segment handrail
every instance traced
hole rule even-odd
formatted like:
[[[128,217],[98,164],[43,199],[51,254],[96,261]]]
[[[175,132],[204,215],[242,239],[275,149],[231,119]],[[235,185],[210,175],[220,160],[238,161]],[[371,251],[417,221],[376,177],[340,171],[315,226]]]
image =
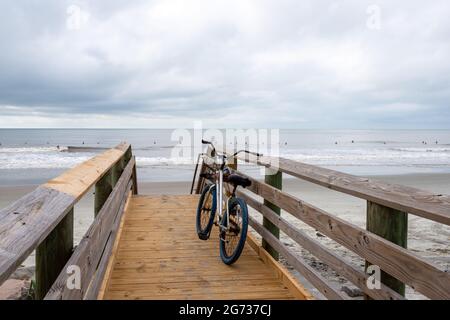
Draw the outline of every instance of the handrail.
[[[73,214],[69,215],[80,198],[95,184],[114,169],[120,175],[131,156],[131,146],[127,143],[122,143],[117,146],[102,153],[82,163],[40,186],[31,192],[0,211],[0,284],[4,282],[14,271],[30,254],[33,250],[38,249],[37,254],[37,263],[42,263],[51,269],[53,274],[49,275],[45,282],[49,281],[59,273],[60,269],[71,255],[73,239]],[[46,290],[51,285],[52,281],[45,284],[42,290]],[[39,269],[47,271],[37,265],[37,274]],[[133,167],[133,175],[135,175],[135,167]],[[135,184],[135,176],[132,183]],[[36,282],[42,282],[40,278]],[[71,221],[66,222],[69,217]],[[41,292],[42,297],[45,292]]]
[[[384,271],[428,297],[436,299],[450,298],[450,275],[441,270],[431,263],[400,246],[387,240],[370,230],[365,230],[339,218],[270,185],[255,179],[237,170],[231,170],[252,180],[252,185],[245,190],[238,190],[237,194],[244,199],[266,219],[305,249],[328,265],[338,273],[360,288],[366,295],[376,299],[404,299],[403,295],[390,288],[388,284],[381,283],[380,289],[376,290],[369,289],[367,285],[368,275],[358,269],[338,256],[318,242],[310,238],[300,230],[278,215],[270,208],[249,195],[253,193],[271,204],[284,210],[291,215],[314,228],[326,236],[354,252],[371,263],[376,264]],[[305,278],[313,284],[327,297],[335,299],[340,298],[332,286],[324,282],[320,276],[310,271],[300,257],[294,253],[266,228],[254,219],[250,219],[250,224],[263,238],[273,248],[284,256],[293,267],[299,271]],[[308,181],[314,182],[326,187],[348,193],[350,186],[342,187],[342,180],[330,178],[327,183],[323,182],[325,173],[333,174],[333,177],[340,176],[352,177],[349,181],[371,181],[365,179],[310,165],[305,165],[286,159],[282,159],[276,168],[281,171],[289,173],[296,177],[302,177],[309,176]],[[373,200],[367,196],[371,190],[376,190],[377,198],[391,190],[401,191],[406,202],[407,191],[413,190],[415,194],[425,195],[429,193],[412,188],[397,186],[385,189],[389,185],[381,182],[376,182],[378,188],[359,190],[358,194]],[[434,209],[433,214],[424,211],[422,206],[421,216],[444,223],[443,215],[436,215],[437,210],[446,205],[445,201],[437,205],[433,204],[428,207]],[[275,167],[260,159],[248,159],[252,156],[238,157],[242,160],[271,168]],[[295,168],[305,168],[309,169],[302,174]],[[208,166],[202,165],[201,170],[209,170]],[[414,203],[421,202],[412,196]],[[402,203],[402,208],[412,205]],[[447,199],[446,195],[438,198]],[[318,174],[322,182],[318,182]],[[200,178],[198,185],[203,183]]]
[[[425,191],[416,188],[376,181],[371,179],[352,175],[284,158],[265,156],[258,157],[248,154],[237,156],[239,160],[251,163],[274,169],[295,177],[344,193],[395,209],[417,215],[443,224],[450,225],[450,196],[441,194],[435,194]],[[217,147],[215,148],[230,155],[234,153],[225,148]]]
[[[115,233],[120,222],[131,185],[131,178],[135,161],[132,157],[116,185],[94,221],[77,247],[46,296],[45,299],[55,300],[64,299],[83,299],[87,293],[90,300],[94,299],[98,293],[99,287],[105,271],[105,267],[109,258],[116,234]],[[78,266],[82,271],[80,288],[68,288],[66,284],[68,279],[71,275],[66,272],[72,266]],[[103,262],[101,270],[97,267],[102,260]],[[95,274],[95,285],[91,285]]]

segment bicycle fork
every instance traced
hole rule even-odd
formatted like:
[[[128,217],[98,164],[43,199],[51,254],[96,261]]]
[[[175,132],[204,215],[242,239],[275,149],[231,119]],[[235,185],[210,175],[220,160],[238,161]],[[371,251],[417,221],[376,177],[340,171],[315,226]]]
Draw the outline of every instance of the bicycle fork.
[[[223,189],[223,173],[220,169],[219,172],[219,178],[217,183],[216,181],[216,199],[218,199],[218,207],[217,224],[221,232],[223,231],[227,231],[229,228],[230,223],[229,218],[229,203],[228,203],[230,199],[227,199],[226,212],[226,226],[224,226],[223,221]],[[225,239],[224,239],[220,236],[221,241],[225,241]]]

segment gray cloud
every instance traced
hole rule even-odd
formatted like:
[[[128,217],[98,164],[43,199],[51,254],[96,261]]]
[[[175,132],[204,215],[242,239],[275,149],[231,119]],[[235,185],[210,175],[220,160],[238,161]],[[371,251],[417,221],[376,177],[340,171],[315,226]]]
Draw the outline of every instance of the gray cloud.
[[[369,1],[354,0],[342,1],[300,1],[292,0],[270,1],[94,1],[3,1],[0,5],[3,18],[0,23],[0,126],[58,126],[78,118],[81,126],[130,126],[130,120],[139,125],[154,125],[170,127],[194,119],[201,119],[211,126],[253,126],[302,128],[341,127],[363,128],[389,127],[450,128],[450,41],[450,5],[444,0],[427,3],[420,1],[377,1],[381,16],[379,31],[367,27]],[[78,29],[73,27],[73,6],[80,8],[83,15]]]

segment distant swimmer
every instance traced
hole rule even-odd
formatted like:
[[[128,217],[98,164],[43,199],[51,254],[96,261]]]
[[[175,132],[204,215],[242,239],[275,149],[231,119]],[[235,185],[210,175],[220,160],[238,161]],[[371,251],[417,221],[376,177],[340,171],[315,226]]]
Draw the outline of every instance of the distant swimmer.
[[[85,143],[83,140],[82,144],[84,145]]]
[[[335,144],[336,145],[339,143],[336,141]]]
[[[60,148],[60,146],[58,144],[57,147],[58,151]]]
[[[383,144],[386,144],[386,142],[383,142]]]
[[[353,145],[354,141],[354,140],[352,140],[351,142]]]
[[[435,143],[438,144],[438,143],[437,139]]]
[[[287,142],[285,142],[285,145],[287,145]]]
[[[154,141],[154,144],[156,144],[156,141]]]

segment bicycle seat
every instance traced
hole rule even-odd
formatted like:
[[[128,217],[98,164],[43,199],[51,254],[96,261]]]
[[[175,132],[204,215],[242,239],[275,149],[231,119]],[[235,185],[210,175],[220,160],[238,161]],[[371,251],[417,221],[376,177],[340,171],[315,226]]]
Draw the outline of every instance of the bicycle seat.
[[[251,180],[245,177],[235,174],[230,174],[225,181],[235,186],[241,186],[245,188],[251,185]]]

